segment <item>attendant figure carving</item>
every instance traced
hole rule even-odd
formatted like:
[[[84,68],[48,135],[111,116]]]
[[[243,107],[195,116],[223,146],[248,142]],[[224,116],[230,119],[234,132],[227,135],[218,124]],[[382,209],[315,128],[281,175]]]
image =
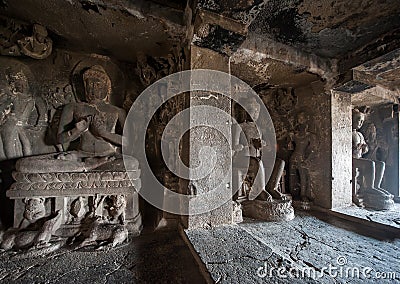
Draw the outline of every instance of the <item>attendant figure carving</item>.
[[[28,129],[34,130],[38,130],[40,126],[47,126],[47,108],[44,101],[39,97],[32,96],[27,77],[22,70],[16,72],[9,67],[6,71],[6,77],[8,85],[2,95],[8,97],[8,111],[5,111],[3,122],[0,131],[4,151],[5,159],[11,159],[25,156],[29,156],[33,154],[32,149],[32,145],[27,133]],[[32,115],[36,113],[37,121],[32,121]]]

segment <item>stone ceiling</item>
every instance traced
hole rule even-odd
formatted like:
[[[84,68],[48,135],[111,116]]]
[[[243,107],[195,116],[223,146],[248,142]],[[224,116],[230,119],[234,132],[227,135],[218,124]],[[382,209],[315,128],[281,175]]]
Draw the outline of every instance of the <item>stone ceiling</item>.
[[[265,37],[296,47],[319,56],[330,58],[340,58],[375,41],[386,34],[400,31],[400,1],[392,0],[324,0],[320,1],[310,0],[271,0],[266,3],[263,10],[252,23],[249,28],[250,32]]]
[[[39,23],[47,27],[56,45],[62,48],[66,45],[70,49],[112,56],[120,60],[135,61],[137,52],[142,51],[153,56],[159,56],[166,55],[173,44],[177,44],[184,33],[183,24],[183,12],[173,0],[168,7],[160,0],[160,4],[151,1],[103,0],[60,0],[56,1],[40,0],[0,0],[0,13],[30,23]]]
[[[201,5],[213,12],[236,21],[242,17],[243,7],[257,6],[257,12],[249,11],[250,19],[247,37],[241,45],[234,61],[233,70],[248,67],[248,80],[258,85],[261,77],[268,78],[268,70],[286,72],[288,63],[293,65],[290,72],[294,77],[308,81],[312,77],[302,78],[299,70],[308,71],[327,79],[347,71],[353,67],[397,48],[400,43],[400,1],[396,0],[271,0],[267,1],[255,0],[198,0]],[[70,49],[112,56],[120,60],[135,61],[137,52],[142,51],[151,56],[165,56],[171,47],[182,41],[186,34],[185,21],[185,9],[187,1],[173,0],[135,0],[61,0],[57,1],[39,0],[0,0],[0,14],[12,17],[31,23],[40,23],[48,28],[57,46],[62,48],[66,46]],[[247,63],[238,57],[246,50],[266,54],[270,61],[259,60],[247,55]],[[273,60],[280,61],[282,66],[276,67],[277,62],[270,64]]]
[[[307,82],[312,78],[299,78],[300,70],[316,74],[333,85],[338,79],[348,77],[349,72],[352,68],[395,49],[400,45],[400,1],[392,0],[323,0],[319,1],[311,0],[271,0],[267,1],[255,0],[248,1],[232,0],[217,0],[211,1],[199,0],[203,8],[238,21],[245,18],[242,12],[252,19],[249,23],[247,36],[238,49],[233,57],[233,72],[247,65],[247,70],[241,70],[240,75],[247,74],[247,80],[256,85],[260,80],[260,75],[272,82],[280,76],[276,74],[276,70],[286,70],[287,77],[286,82],[296,77]],[[247,63],[239,57],[245,54],[249,54]],[[260,60],[260,54],[265,54],[264,59]],[[254,16],[254,10],[247,7],[254,7],[257,11]],[[288,70],[288,65],[292,65],[291,71]],[[294,85],[300,80],[295,79]]]

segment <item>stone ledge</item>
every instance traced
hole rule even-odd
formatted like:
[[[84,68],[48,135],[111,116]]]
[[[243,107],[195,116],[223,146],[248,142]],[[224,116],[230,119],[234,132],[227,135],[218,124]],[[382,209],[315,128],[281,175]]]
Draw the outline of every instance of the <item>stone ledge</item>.
[[[385,211],[376,211],[358,207],[353,205],[353,206],[342,208],[336,208],[331,210],[327,210],[328,213],[334,216],[347,220],[354,222],[360,223],[367,226],[371,226],[375,228],[381,228],[382,230],[389,231],[400,234],[400,204],[396,203],[395,202],[393,210]]]

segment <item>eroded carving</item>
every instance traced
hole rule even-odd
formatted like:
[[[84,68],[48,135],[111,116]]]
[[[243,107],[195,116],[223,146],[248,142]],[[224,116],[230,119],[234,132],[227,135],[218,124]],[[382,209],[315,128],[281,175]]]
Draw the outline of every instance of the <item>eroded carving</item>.
[[[32,145],[27,133],[30,130],[38,130],[42,126],[47,126],[47,108],[42,98],[38,96],[34,97],[31,92],[26,72],[19,66],[11,66],[4,69],[4,73],[7,84],[2,91],[1,95],[5,105],[2,106],[2,123],[0,127],[1,140],[3,147],[2,159],[12,159],[32,155]],[[31,120],[34,113],[38,119]]]
[[[45,218],[41,218],[33,223],[28,227],[23,229],[18,229],[12,228],[4,233],[3,240],[1,244],[1,248],[5,250],[16,249],[28,249],[31,253],[27,255],[27,257],[40,255],[45,252],[49,252],[47,248],[43,252],[43,249],[53,245],[53,249],[61,247],[59,242],[52,244],[50,241],[55,232],[59,229],[62,221],[61,215],[62,215],[60,211],[58,211]]]
[[[30,198],[24,200],[25,205],[25,209],[23,215],[23,219],[20,224],[19,228],[24,228],[28,226],[30,224],[35,222],[44,217],[45,217],[46,212],[44,203],[46,199],[42,198]]]
[[[107,210],[111,221],[118,220],[122,226],[125,222],[126,199],[124,195],[120,194],[121,195],[110,195]]]
[[[29,36],[24,35],[22,32],[24,29],[23,25],[17,24],[18,27],[13,34],[10,30],[10,35],[2,38],[2,43],[0,49],[0,54],[10,56],[19,56],[24,55],[36,59],[45,59],[51,54],[52,50],[52,40],[48,36],[47,29],[43,26],[38,24],[34,24],[32,28],[32,34]],[[11,23],[8,28],[11,29],[12,25]]]
[[[300,197],[303,202],[309,202],[313,200],[311,189],[311,185],[309,169],[310,169],[313,157],[313,150],[315,146],[313,145],[314,139],[313,134],[308,131],[308,126],[306,116],[304,112],[302,112],[297,115],[297,125],[294,134],[290,137],[294,145],[294,149],[289,162],[289,184],[291,191],[295,191],[299,192]]]
[[[91,218],[89,227],[79,233],[85,238],[76,248],[80,248],[92,245],[97,245],[97,242],[103,241],[107,242],[106,248],[109,247],[114,247],[124,242],[128,237],[128,231],[125,225],[117,224],[118,225],[108,223],[105,219],[99,216],[94,216],[96,217]]]

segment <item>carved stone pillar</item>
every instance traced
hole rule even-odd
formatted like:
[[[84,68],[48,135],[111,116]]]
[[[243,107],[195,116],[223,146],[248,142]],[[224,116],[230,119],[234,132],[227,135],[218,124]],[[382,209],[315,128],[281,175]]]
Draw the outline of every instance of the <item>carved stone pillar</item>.
[[[184,221],[186,227],[190,229],[201,227],[209,227],[232,223],[232,216],[233,210],[231,198],[231,187],[232,179],[231,158],[229,144],[225,137],[231,138],[231,126],[230,121],[223,119],[211,109],[208,113],[199,113],[191,110],[195,106],[210,106],[220,109],[228,114],[231,112],[231,103],[230,99],[220,94],[216,94],[205,91],[198,91],[190,93],[190,105],[191,109],[190,113],[189,156],[189,164],[190,168],[195,168],[201,166],[201,163],[211,159],[210,155],[202,156],[201,149],[205,147],[211,149],[215,156],[215,163],[209,174],[202,178],[190,181],[192,188],[195,188],[195,194],[199,196],[203,194],[213,192],[209,199],[193,197],[188,203],[189,209],[189,214]],[[229,73],[229,58],[226,56],[211,50],[192,45],[191,50],[191,69],[209,69],[221,71]],[[227,201],[224,204],[215,209],[213,207],[222,199]],[[200,209],[207,212],[200,214],[190,214]],[[191,84],[196,84],[196,78],[192,78]],[[202,123],[210,126],[195,126]],[[229,86],[229,82],[219,82]]]
[[[331,151],[332,174],[331,181],[331,201],[330,208],[334,208],[350,206],[352,202],[352,151],[351,129],[352,131],[351,108],[351,95],[347,92],[335,90],[331,95],[331,140],[332,138]]]

